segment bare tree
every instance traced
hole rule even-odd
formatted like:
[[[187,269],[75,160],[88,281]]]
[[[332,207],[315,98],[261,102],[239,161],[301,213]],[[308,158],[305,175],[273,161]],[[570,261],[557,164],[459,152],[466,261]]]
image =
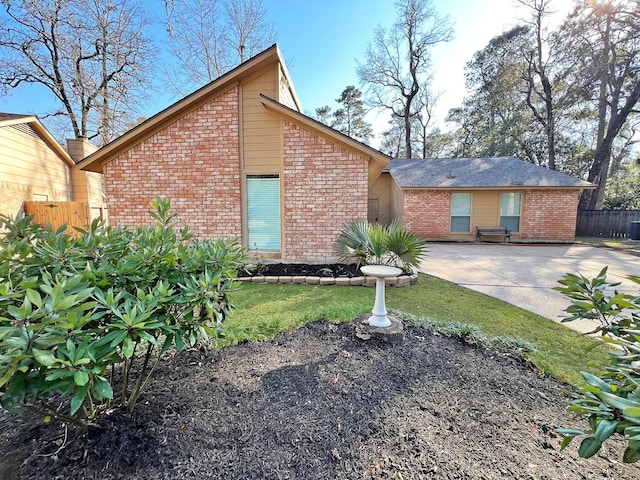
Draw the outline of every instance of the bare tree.
[[[531,31],[535,38],[534,47],[525,53],[528,67],[524,78],[527,84],[526,103],[536,120],[541,124],[544,129],[547,142],[548,168],[556,171],[556,146],[555,107],[553,87],[555,83],[552,79],[549,70],[549,57],[553,57],[553,52],[544,52],[550,48],[544,25],[545,17],[552,13],[549,8],[551,0],[518,0],[519,3],[531,9],[532,13],[531,19],[526,22],[531,26]],[[542,108],[538,106],[540,101]]]
[[[389,122],[389,129],[381,133],[381,143],[380,150],[395,158],[408,158],[405,150],[406,146],[404,142],[405,134],[404,122],[398,117],[392,116]]]
[[[224,6],[230,26],[230,30],[227,39],[227,46],[229,51],[235,51],[237,53],[239,61],[233,63],[241,63],[277,41],[276,40],[277,34],[274,24],[267,23],[265,20],[267,10],[261,0],[228,0],[224,2]]]
[[[180,94],[184,94],[193,89],[212,81],[275,42],[277,34],[274,24],[266,22],[266,9],[261,0],[164,0],[166,9],[167,24],[171,45],[171,50],[177,63],[170,73],[172,87]]]
[[[453,30],[448,18],[439,16],[431,0],[401,0],[396,3],[398,18],[393,27],[388,31],[381,27],[375,29],[373,41],[368,45],[364,62],[358,63],[357,71],[361,81],[368,86],[373,106],[390,110],[394,116],[404,121],[406,155],[410,158],[412,154],[411,141],[412,123],[420,108],[414,102],[421,88],[426,88],[429,82],[430,57],[429,52],[430,48],[438,43],[453,39]]]
[[[418,98],[419,109],[414,121],[417,123],[418,139],[422,145],[422,158],[428,158],[429,146],[430,141],[429,136],[429,131],[431,124],[435,107],[442,94],[441,92],[435,94],[430,88],[424,88]]]
[[[4,7],[0,24],[0,84],[5,90],[18,87],[23,84],[38,84],[49,90],[59,102],[61,108],[42,116],[65,116],[75,138],[86,137],[104,145],[122,131],[131,118],[131,111],[142,96],[151,59],[150,43],[143,33],[147,20],[139,3],[135,0],[1,0]]]

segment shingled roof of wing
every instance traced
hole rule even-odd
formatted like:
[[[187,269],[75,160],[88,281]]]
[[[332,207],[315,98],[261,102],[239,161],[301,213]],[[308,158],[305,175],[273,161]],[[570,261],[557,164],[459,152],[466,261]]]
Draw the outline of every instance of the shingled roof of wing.
[[[492,157],[488,158],[444,158],[422,159],[393,159],[387,168],[395,180],[401,188],[467,188],[518,187],[554,187],[577,188],[593,188],[594,184],[561,172],[553,171],[513,157]]]

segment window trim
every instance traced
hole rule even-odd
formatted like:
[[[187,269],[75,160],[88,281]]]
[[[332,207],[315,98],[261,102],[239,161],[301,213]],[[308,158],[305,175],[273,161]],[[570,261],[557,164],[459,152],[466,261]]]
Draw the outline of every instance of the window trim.
[[[513,233],[519,233],[521,228],[522,212],[522,201],[523,197],[522,192],[516,191],[509,191],[507,192],[500,192],[499,197],[499,224],[506,227]],[[503,215],[503,195],[517,195],[519,199],[518,200],[518,210],[517,215]],[[503,222],[503,218],[512,219],[517,218],[517,229],[515,230],[511,229],[506,223],[508,222]]]
[[[282,211],[281,207],[282,195],[282,179],[280,174],[245,174],[246,208],[246,212],[245,216],[246,226],[246,247],[248,251],[253,251],[273,253],[278,253],[282,251]],[[270,186],[274,186],[277,182],[277,198],[271,206],[270,210],[267,205],[267,214],[271,214],[273,218],[277,220],[277,224],[272,229],[267,223],[266,235],[272,237],[272,244],[267,241],[259,244],[254,240],[257,233],[252,227],[252,222],[256,220],[261,220],[265,217],[259,214],[255,219],[251,217],[250,212],[253,206],[252,192],[255,186],[250,184],[254,180],[259,180],[261,179],[270,179],[277,180]],[[261,193],[266,192],[264,186],[260,185],[257,190]],[[264,207],[263,203],[258,204]]]
[[[472,192],[452,192],[450,199],[450,216],[449,214],[450,223],[449,227],[450,233],[457,234],[471,233],[471,223],[472,211],[473,197]],[[468,215],[453,215],[454,201],[454,195],[464,195],[468,197]],[[468,218],[468,230],[453,230],[453,221],[454,217],[457,218]]]

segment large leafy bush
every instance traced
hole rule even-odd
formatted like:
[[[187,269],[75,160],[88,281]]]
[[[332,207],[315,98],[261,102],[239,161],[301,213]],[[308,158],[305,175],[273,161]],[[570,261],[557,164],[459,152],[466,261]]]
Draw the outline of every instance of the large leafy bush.
[[[619,283],[606,281],[607,267],[594,278],[588,279],[579,275],[567,274],[558,282],[563,286],[555,288],[573,301],[566,311],[571,315],[562,321],[571,321],[581,318],[597,320],[599,324],[593,333],[601,332],[602,340],[613,347],[610,352],[611,360],[606,373],[600,377],[586,372],[581,372],[587,385],[579,390],[569,408],[579,415],[589,416],[589,429],[584,430],[565,428],[557,430],[564,435],[563,449],[577,436],[583,437],[579,450],[579,456],[586,458],[596,455],[606,440],[614,434],[622,434],[628,443],[622,459],[630,463],[640,460],[640,297],[615,291]],[[630,281],[640,284],[640,276],[629,276]]]
[[[371,224],[366,221],[353,220],[342,226],[341,231],[333,246],[334,253],[341,260],[347,262],[353,262],[359,265],[379,264],[393,266],[408,270],[418,266],[421,258],[426,252],[426,241],[418,238],[416,234],[405,229],[400,219],[396,219],[388,226],[377,224]]]
[[[5,231],[0,243],[0,400],[4,408],[14,411],[30,408],[42,413],[46,419],[53,417],[78,424],[89,424],[115,404],[132,410],[147,386],[163,354],[170,350],[179,352],[215,336],[232,308],[228,295],[240,284],[233,281],[246,258],[237,240],[197,241],[186,227],[178,231],[167,199],[157,198],[152,204],[153,225],[134,229],[106,226],[96,221],[87,229],[68,234],[63,227],[56,231],[29,223],[30,217],[15,221],[5,217],[0,219]]]

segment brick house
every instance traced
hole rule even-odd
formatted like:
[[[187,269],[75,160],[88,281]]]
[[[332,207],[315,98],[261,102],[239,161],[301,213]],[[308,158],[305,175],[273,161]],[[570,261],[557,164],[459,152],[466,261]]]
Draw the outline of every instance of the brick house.
[[[169,198],[181,225],[187,225],[201,238],[239,237],[250,253],[279,258],[313,260],[326,260],[332,257],[332,245],[342,225],[349,220],[367,217],[368,188],[390,162],[389,157],[302,114],[300,105],[278,48],[274,45],[236,68],[152,117],[86,158],[80,165],[84,170],[105,173],[110,222],[134,226],[149,223],[149,202],[158,195]]]
[[[596,187],[591,183],[510,157],[495,158],[462,158],[394,160],[370,188],[372,198],[381,198],[376,215],[383,220],[401,216],[406,226],[422,237],[437,240],[474,240],[476,226],[505,226],[512,232],[511,241],[564,242],[574,241],[579,194],[582,189]]]
[[[522,240],[560,241],[573,239],[578,191],[591,185],[567,176],[557,185],[508,184],[496,183],[490,188],[482,184],[412,184],[403,170],[404,160],[393,161],[381,152],[352,139],[304,115],[278,48],[274,45],[236,68],[152,117],[84,159],[79,166],[85,170],[105,173],[110,222],[135,226],[149,223],[149,202],[159,194],[169,198],[181,225],[188,225],[200,238],[239,237],[251,254],[292,260],[325,261],[333,259],[332,246],[342,225],[350,220],[367,218],[371,221],[386,224],[396,217],[402,217],[406,225],[420,235],[435,239],[472,239],[473,225],[500,222],[499,205],[501,192],[520,193],[510,197],[513,218],[516,198],[520,201],[518,219],[522,226],[516,237]],[[429,171],[444,174],[455,165],[460,165],[469,172],[482,173],[478,165],[453,161],[422,161],[421,179]],[[459,231],[464,220],[452,214],[464,206],[465,199],[469,201],[468,231]],[[513,159],[522,171],[529,164]],[[531,165],[540,176],[549,171]],[[518,176],[500,181],[520,181]]]

